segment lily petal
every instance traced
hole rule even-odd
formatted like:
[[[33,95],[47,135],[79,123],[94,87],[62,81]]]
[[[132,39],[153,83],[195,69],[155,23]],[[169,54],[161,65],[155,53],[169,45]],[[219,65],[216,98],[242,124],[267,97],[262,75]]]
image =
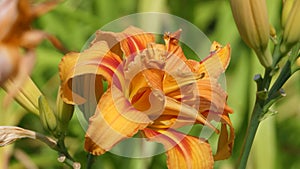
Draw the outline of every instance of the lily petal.
[[[147,33],[140,29],[132,26],[130,26],[122,32],[123,36],[119,36],[116,40],[120,41],[121,48],[125,55],[127,57],[131,56],[131,55],[139,53],[146,48],[149,43],[154,43],[155,41],[154,35],[150,33]]]
[[[143,130],[144,135],[151,141],[158,142],[163,144],[167,152],[166,153],[168,158],[167,163],[169,169],[206,169],[213,168],[214,161],[212,155],[212,151],[210,145],[204,140],[191,136],[186,135],[171,129],[167,130],[161,130],[157,131],[147,128]]]
[[[153,43],[149,43],[147,46],[147,50],[144,51],[141,55],[141,61],[144,69],[143,74],[145,77],[149,86],[155,89],[163,90],[162,89],[162,83],[165,73],[165,64],[166,54],[165,50],[161,49],[161,46]]]
[[[119,56],[121,59],[123,56],[123,51],[121,49],[119,41],[117,40],[118,36],[121,36],[121,33],[118,33],[107,31],[98,30],[96,33],[95,38],[91,43],[91,45],[93,45],[98,42],[100,41],[104,41],[107,42],[108,46],[112,52]]]
[[[2,10],[0,12],[0,25],[1,29],[0,36],[0,41],[1,41],[8,37],[10,32],[14,25],[14,24],[17,20],[18,16],[18,12],[17,8],[18,2],[15,0],[8,0],[4,1],[4,0],[0,2],[0,6]]]
[[[179,101],[189,105],[195,108],[199,107],[197,105],[199,102],[197,91],[197,80],[202,78],[202,74],[198,75],[194,73],[186,63],[187,62],[183,60],[179,57],[173,54],[169,55],[166,61],[165,71],[166,71],[163,81],[163,90],[167,96],[171,97]]]
[[[111,51],[118,55],[122,58],[122,54],[124,51],[125,56],[128,57],[133,54],[136,54],[145,49],[148,43],[153,43],[154,41],[154,37],[151,33],[147,33],[140,29],[133,26],[130,26],[123,31],[119,33],[104,31],[100,30],[96,32],[96,38],[92,41],[92,45],[93,44],[99,41],[103,41],[103,40],[107,42]]]
[[[167,32],[166,34],[165,32],[164,39],[165,43],[167,52],[168,52],[168,58],[172,55],[173,55],[179,58],[184,61],[186,61],[187,60],[183,52],[181,46],[180,48],[179,41],[180,35],[182,31],[180,28],[178,31],[171,33]]]
[[[205,77],[210,77],[218,79],[217,78],[221,75],[219,74],[224,73],[229,63],[230,59],[230,46],[229,44],[224,47],[223,47],[219,44],[216,42],[214,42],[211,47],[211,52],[209,56],[200,62],[200,64],[198,64],[193,60],[189,60],[187,61],[188,65],[190,65],[192,69],[195,73],[205,73]]]
[[[86,98],[82,95],[92,92],[93,95],[97,95],[93,98],[100,98],[103,92],[102,85],[102,78],[108,81],[110,86],[113,76],[121,76],[117,70],[118,66],[122,62],[120,58],[109,50],[107,43],[102,41],[96,43],[88,49],[82,53],[70,53],[64,56],[59,66],[60,72],[60,76],[62,83],[62,97],[66,103],[71,104],[82,104],[86,102]],[[88,83],[85,85],[80,84],[82,76],[93,76],[93,83]]]
[[[226,115],[222,115],[221,120],[222,118],[222,123],[221,130],[218,142],[218,146],[216,154],[214,156],[214,160],[223,160],[228,158],[231,156],[234,142],[234,129],[230,120],[227,113],[227,115]],[[230,128],[230,136],[228,133],[227,124]]]
[[[0,86],[2,86],[5,81],[12,75],[14,76],[17,74],[18,70],[17,67],[18,69],[20,55],[18,52],[18,48],[14,47],[15,46],[4,45],[0,45]]]
[[[199,112],[204,112],[208,111],[222,114],[223,113],[225,108],[226,108],[226,103],[227,95],[223,89],[221,87],[218,82],[211,79],[202,79],[197,82],[198,88],[198,95],[200,99]]]
[[[178,123],[177,120],[173,127],[171,128],[177,128],[183,126],[181,122],[185,121],[186,123],[189,119],[190,123],[185,124],[188,125],[194,123],[200,123],[204,125],[206,125],[212,129],[217,133],[219,133],[218,129],[217,129],[200,113],[198,113],[197,109],[193,108],[193,107],[183,103],[179,102],[176,100],[169,97],[166,97],[166,103],[165,110],[163,113],[163,115],[170,115],[177,116],[178,120]]]
[[[131,137],[139,131],[143,129],[148,126],[152,122],[147,115],[135,109],[130,103],[124,96],[123,92],[113,85],[101,98],[94,116],[91,117],[89,127],[86,133],[85,149],[95,155],[99,155],[109,150],[116,144],[122,140]]]

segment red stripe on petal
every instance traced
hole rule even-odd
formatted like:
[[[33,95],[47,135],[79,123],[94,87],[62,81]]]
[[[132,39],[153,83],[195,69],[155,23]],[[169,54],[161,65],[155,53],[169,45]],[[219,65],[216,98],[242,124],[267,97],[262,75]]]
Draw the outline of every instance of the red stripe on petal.
[[[167,164],[169,169],[208,169],[213,168],[213,160],[212,151],[209,144],[205,141],[201,139],[181,133],[171,129],[165,130],[153,130],[147,128],[143,130],[146,137],[151,141],[162,143],[165,147],[168,159],[167,160]]]

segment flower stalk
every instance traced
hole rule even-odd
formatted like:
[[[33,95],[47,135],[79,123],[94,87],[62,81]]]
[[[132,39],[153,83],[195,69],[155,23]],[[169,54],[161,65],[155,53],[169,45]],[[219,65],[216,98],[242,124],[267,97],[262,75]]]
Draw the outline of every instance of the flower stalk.
[[[260,122],[260,115],[262,111],[262,107],[260,105],[258,100],[256,100],[253,112],[252,113],[249,125],[248,124],[247,132],[243,146],[241,153],[242,151],[242,153],[240,157],[238,165],[238,169],[245,169],[247,164],[248,158],[255,136],[257,130]]]
[[[265,73],[263,78],[258,75],[255,76],[255,80],[257,84],[257,95],[254,107],[252,113],[249,125],[248,124],[247,132],[245,137],[243,146],[240,157],[238,161],[238,169],[245,169],[247,164],[248,159],[253,142],[258,128],[261,121],[267,117],[269,110],[269,108],[281,98],[285,96],[284,89],[283,91],[282,87],[293,74],[292,68],[296,63],[296,58],[299,57],[299,48],[300,48],[299,44],[295,45],[290,53],[289,58],[280,72],[279,76],[274,80],[276,82],[271,83],[274,76],[277,65],[280,59],[286,55],[279,50],[281,44],[276,45],[273,52],[273,58],[277,58],[278,60],[277,64],[274,64],[273,68],[265,68]]]

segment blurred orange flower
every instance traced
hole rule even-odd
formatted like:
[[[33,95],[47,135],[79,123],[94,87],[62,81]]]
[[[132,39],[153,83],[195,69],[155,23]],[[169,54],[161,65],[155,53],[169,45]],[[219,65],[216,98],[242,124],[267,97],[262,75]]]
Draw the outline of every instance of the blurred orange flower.
[[[228,65],[230,58],[230,46],[221,47],[216,41],[212,45],[210,55],[201,62],[187,59],[179,45],[180,30],[173,33],[166,33],[164,37],[165,45],[155,43],[155,36],[140,29],[131,26],[122,32],[118,33],[98,31],[95,38],[91,43],[88,49],[80,53],[70,53],[64,56],[60,64],[61,89],[64,101],[70,104],[85,105],[81,107],[84,113],[95,113],[90,119],[85,141],[85,149],[95,155],[100,155],[109,150],[120,141],[133,136],[138,132],[149,141],[159,142],[164,145],[168,157],[167,164],[170,169],[198,168],[213,168],[214,160],[219,160],[227,158],[231,155],[234,137],[234,131],[229,116],[232,111],[226,104],[227,95],[218,82],[219,75],[224,72]],[[220,134],[217,152],[214,156],[210,146],[205,138],[200,138],[179,132],[177,128],[194,124],[202,124],[210,127],[216,132]],[[221,123],[221,129],[214,127],[210,122],[214,120]],[[105,83],[109,85],[105,91]],[[96,103],[95,107],[90,103]]]
[[[1,29],[0,36],[0,87],[9,79],[14,81],[16,87],[20,87],[28,74],[30,73],[35,61],[35,54],[34,50],[37,45],[44,39],[49,39],[52,44],[59,49],[64,49],[56,38],[42,31],[33,29],[31,28],[31,24],[34,19],[52,9],[57,3],[56,1],[46,2],[38,5],[32,6],[28,0],[2,0],[0,3],[0,25]]]

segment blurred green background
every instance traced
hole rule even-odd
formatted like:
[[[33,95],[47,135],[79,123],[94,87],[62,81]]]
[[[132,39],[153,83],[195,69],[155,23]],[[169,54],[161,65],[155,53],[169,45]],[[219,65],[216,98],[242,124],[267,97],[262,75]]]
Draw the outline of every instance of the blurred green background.
[[[65,0],[52,11],[41,17],[34,22],[33,26],[58,37],[69,51],[80,51],[84,44],[93,33],[104,25],[114,20],[127,15],[139,12],[164,12],[178,16],[194,24],[206,34],[211,41],[217,41],[223,44],[230,43],[232,51],[231,62],[226,74],[228,101],[229,106],[233,108],[234,112],[231,117],[236,133],[236,139],[232,157],[227,160],[216,162],[215,169],[230,169],[234,167],[239,155],[249,116],[255,97],[255,84],[252,79],[255,74],[263,73],[263,68],[259,64],[258,60],[253,53],[242,41],[235,26],[230,9],[229,1],[223,0],[130,0],[123,1],[119,0]],[[267,119],[262,122],[257,135],[248,164],[248,168],[259,169],[300,169],[300,74],[298,71],[288,82],[284,87],[288,95],[271,108],[279,112],[278,114]],[[7,166],[11,169],[28,168],[32,169],[41,168],[46,169],[69,168],[57,161],[58,154],[40,142],[27,139],[18,140],[15,144],[0,149],[0,166]],[[54,104],[59,83],[58,70],[58,65],[63,55],[52,46],[49,42],[45,41],[38,47],[37,52],[38,59],[32,75],[33,79],[52,104]],[[166,158],[164,154],[159,155],[146,159],[133,159],[120,157],[109,152],[97,158],[93,168],[98,169],[166,169]],[[0,106],[0,125],[15,125],[47,134],[43,129],[37,116],[27,112],[15,102],[6,109]],[[84,169],[87,153],[83,151],[84,133],[75,115],[69,126],[69,130],[66,142],[68,148],[76,160],[82,163]],[[268,6],[269,20],[280,34],[280,22],[281,0],[268,0]],[[1,103],[5,94],[1,89],[0,94]],[[6,160],[10,163],[5,164]]]

